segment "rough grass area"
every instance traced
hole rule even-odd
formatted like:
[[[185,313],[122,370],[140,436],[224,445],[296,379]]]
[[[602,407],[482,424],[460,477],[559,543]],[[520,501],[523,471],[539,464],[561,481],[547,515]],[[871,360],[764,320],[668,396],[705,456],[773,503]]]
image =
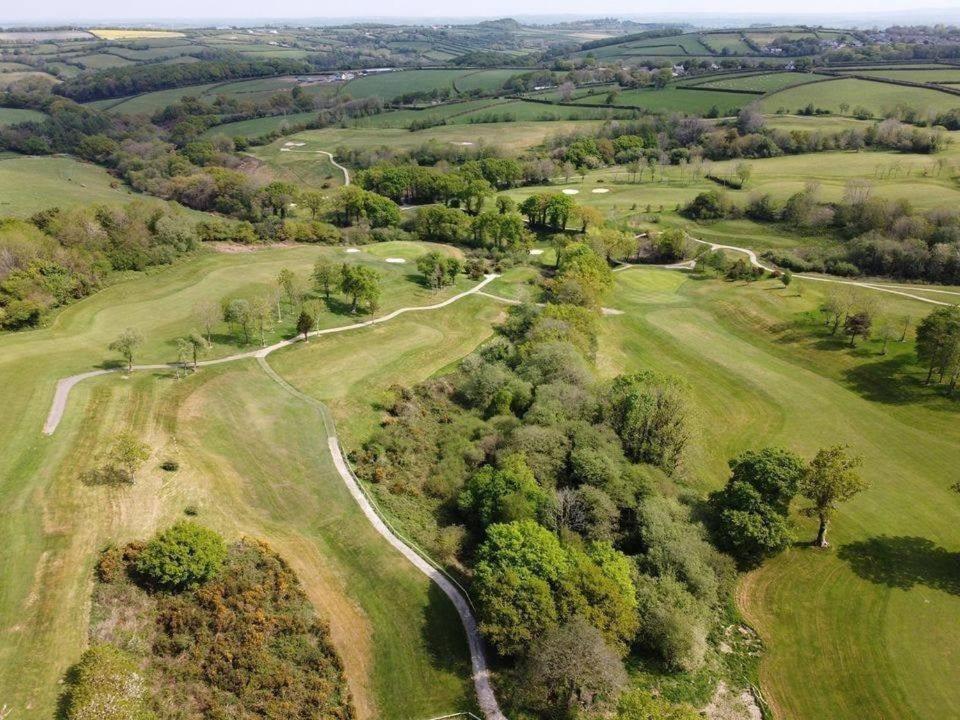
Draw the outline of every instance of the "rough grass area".
[[[114,179],[101,167],[63,156],[30,157],[17,155],[0,156],[0,215],[26,217],[40,210],[54,206],[65,208],[96,203],[113,204],[127,203],[139,196]],[[3,109],[0,113],[1,119],[7,111]]]
[[[768,646],[761,670],[764,693],[780,717],[873,720],[884,718],[940,718],[945,708],[960,707],[960,631],[953,619],[960,610],[960,594],[956,581],[960,504],[948,489],[957,458],[959,405],[923,388],[908,344],[898,344],[883,358],[875,341],[851,350],[829,337],[810,313],[818,304],[817,289],[805,284],[802,297],[771,280],[751,285],[692,280],[668,271],[632,270],[619,274],[611,303],[626,314],[605,319],[599,362],[607,373],[648,368],[682,375],[689,382],[701,414],[687,466],[690,483],[702,489],[717,488],[726,478],[725,460],[743,449],[778,443],[810,456],[818,447],[844,441],[866,458],[863,472],[873,487],[841,510],[835,522],[832,549],[821,552],[801,543],[743,580],[739,601]],[[889,300],[888,311],[920,317],[930,309],[917,302]],[[801,541],[813,539],[815,529],[809,520],[797,517]]]

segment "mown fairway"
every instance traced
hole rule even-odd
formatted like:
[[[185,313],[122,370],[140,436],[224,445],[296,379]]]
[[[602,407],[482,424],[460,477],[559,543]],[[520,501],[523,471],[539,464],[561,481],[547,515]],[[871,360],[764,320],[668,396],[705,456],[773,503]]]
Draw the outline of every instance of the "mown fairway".
[[[797,324],[803,313],[817,307],[817,288],[805,287],[803,298],[769,280],[752,286],[690,279],[669,271],[629,271],[619,274],[612,304],[627,314],[605,319],[600,361],[605,373],[651,368],[680,375],[689,382],[701,415],[687,467],[691,481],[703,489],[715,488],[726,479],[725,460],[743,449],[776,443],[810,455],[819,447],[844,442],[866,458],[863,473],[873,487],[843,508],[834,525],[831,550],[820,552],[802,544],[815,534],[811,521],[797,517],[801,543],[742,581],[739,602],[768,644],[762,667],[764,693],[782,718],[828,718],[861,720],[945,718],[960,713],[960,628],[955,621],[960,609],[956,570],[960,541],[960,501],[947,489],[955,474],[960,438],[957,403],[926,394],[914,373],[900,376],[909,365],[909,347],[899,346],[882,358],[875,342],[850,351],[808,323]],[[927,313],[930,306],[890,299],[890,312]]]
[[[3,500],[0,596],[0,665],[20,670],[0,675],[0,695],[14,710],[29,707],[39,716],[51,716],[62,674],[84,648],[92,566],[97,549],[107,542],[143,537],[181,515],[188,503],[199,507],[201,519],[231,535],[248,534],[267,538],[295,566],[322,616],[330,622],[363,717],[410,718],[469,708],[473,702],[458,618],[421,575],[374,534],[327,463],[322,427],[315,411],[290,397],[251,361],[203,370],[187,380],[176,380],[173,372],[136,373],[128,381],[116,374],[78,385],[56,434],[45,438],[40,432],[57,378],[97,366],[111,357],[105,346],[123,327],[136,326],[148,339],[137,362],[173,360],[173,340],[191,328],[190,311],[196,300],[255,292],[269,284],[283,266],[305,276],[318,255],[343,249],[301,247],[228,254],[211,254],[113,286],[62,311],[47,328],[0,337],[0,378],[7,410],[0,422],[5,451],[0,456],[0,496]],[[134,429],[155,449],[137,484],[125,489],[83,485],[78,476],[95,465],[119,429]],[[411,282],[412,267],[383,263],[384,257],[414,257],[427,247],[385,243],[357,260],[377,264],[385,276],[383,309],[435,302],[457,289],[436,293]],[[211,357],[237,351],[226,336],[216,337]],[[160,471],[157,464],[168,456],[178,458],[182,468],[174,475]],[[350,316],[331,315],[327,324],[355,322]]]

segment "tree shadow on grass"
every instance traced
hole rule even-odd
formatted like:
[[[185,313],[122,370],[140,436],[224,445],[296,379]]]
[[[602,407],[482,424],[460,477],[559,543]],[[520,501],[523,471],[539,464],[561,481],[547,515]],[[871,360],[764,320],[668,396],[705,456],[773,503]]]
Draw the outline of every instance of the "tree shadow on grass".
[[[458,613],[452,602],[435,582],[430,581],[428,592],[428,604],[424,611],[423,640],[433,666],[443,671],[468,680],[472,674],[472,669],[465,632]]]
[[[848,563],[856,574],[866,580],[889,587],[907,590],[917,585],[922,585],[956,595],[960,595],[960,553],[948,551],[925,538],[913,536],[901,536],[893,537],[882,535],[863,541],[845,544],[838,551],[837,556]]]
[[[913,363],[913,358],[907,354],[900,354],[896,356],[887,357],[871,362],[865,362],[850,368],[844,372],[844,378],[851,388],[866,399],[887,404],[903,404],[919,402],[928,398],[930,394],[929,389],[917,378],[911,375],[909,371]]]

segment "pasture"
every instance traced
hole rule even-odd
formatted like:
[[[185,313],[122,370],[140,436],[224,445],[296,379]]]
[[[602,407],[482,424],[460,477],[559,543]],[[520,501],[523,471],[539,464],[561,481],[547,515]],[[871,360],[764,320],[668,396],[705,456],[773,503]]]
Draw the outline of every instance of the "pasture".
[[[960,84],[960,68],[932,68],[928,69],[922,68],[887,68],[885,69],[860,69],[849,71],[853,74],[861,76],[883,78],[913,82],[939,84]]]
[[[15,108],[0,108],[0,126],[7,125],[11,125],[29,121],[38,122],[42,120],[47,116],[43,113],[35,110]]]
[[[599,362],[607,374],[648,368],[681,375],[688,381],[700,412],[687,467],[688,481],[703,490],[717,487],[727,478],[726,459],[744,449],[777,443],[810,456],[820,446],[844,442],[866,458],[863,473],[873,486],[841,510],[834,524],[833,549],[819,552],[803,544],[815,531],[809,520],[798,517],[801,543],[742,580],[738,600],[768,647],[761,665],[764,694],[781,717],[856,719],[940,718],[944,708],[960,707],[960,685],[951,669],[960,664],[958,626],[949,619],[960,613],[960,593],[949,579],[959,546],[960,505],[948,489],[959,441],[956,404],[924,391],[917,372],[910,370],[910,346],[898,345],[882,358],[876,341],[852,350],[827,335],[813,313],[819,302],[819,287],[805,282],[802,297],[771,280],[750,285],[690,279],[669,271],[631,270],[619,274],[609,303],[626,314],[605,319]],[[919,302],[887,300],[887,312],[918,317],[930,310]]]
[[[742,107],[756,100],[756,96],[752,94],[694,89],[687,89],[674,85],[670,85],[662,89],[649,88],[625,90],[616,95],[614,106],[638,107],[651,112],[667,113],[672,112],[683,112],[700,115],[705,115],[715,108],[723,116],[734,115]],[[606,104],[606,96],[601,93],[576,100],[577,104],[590,105]]]
[[[844,103],[848,106],[847,112],[858,107],[864,107],[877,118],[899,106],[906,106],[925,114],[941,113],[960,106],[960,97],[933,89],[910,87],[850,78],[843,78],[789,88],[766,96],[759,102],[763,112],[777,112],[781,110],[792,113],[809,105],[837,114],[843,114],[839,106]]]
[[[345,83],[342,87],[341,93],[356,98],[379,97],[386,102],[405,94],[419,92],[427,92],[437,89],[448,89],[454,94],[454,80],[467,74],[471,71],[451,69],[440,69],[438,70],[412,70],[375,73],[360,77]]]
[[[127,203],[141,196],[114,179],[101,167],[63,156],[33,156],[7,155],[0,158],[0,215],[22,217],[27,217],[40,210],[55,206],[66,208],[96,203],[113,204]],[[5,110],[0,112],[0,118],[4,118]]]
[[[729,76],[703,82],[692,82],[688,86],[706,89],[719,89],[766,93],[824,78],[828,76],[811,73],[782,72]]]
[[[361,717],[423,717],[473,706],[465,645],[456,613],[431,585],[371,529],[329,463],[316,410],[292,399],[251,361],[209,368],[180,381],[169,371],[99,378],[76,387],[64,419],[53,438],[39,434],[57,378],[98,365],[110,357],[105,345],[122,327],[137,326],[147,338],[137,361],[167,361],[173,358],[173,339],[191,328],[190,311],[196,300],[250,292],[270,285],[282,266],[304,275],[324,252],[351,259],[339,248],[302,247],[243,253],[209,253],[115,285],[60,312],[46,328],[0,337],[0,375],[8,411],[0,421],[7,448],[0,460],[0,491],[4,504],[2,581],[0,587],[0,664],[16,663],[20,672],[0,675],[0,693],[11,708],[52,715],[61,675],[85,645],[92,563],[97,549],[108,541],[125,542],[171,523],[192,503],[203,520],[232,537],[247,534],[267,539],[295,568],[321,616],[330,622],[334,639],[345,662]],[[154,450],[138,481],[128,488],[84,485],[80,479],[119,428],[137,430]],[[413,268],[385,263],[381,255],[362,253],[356,261],[374,264],[385,273],[383,308],[434,302],[455,289],[436,294],[405,277]],[[377,251],[413,258],[427,246],[377,247]],[[176,457],[181,468],[172,476],[156,467],[166,457]],[[236,350],[216,337],[212,357]],[[454,324],[460,333],[468,316],[460,316]]]

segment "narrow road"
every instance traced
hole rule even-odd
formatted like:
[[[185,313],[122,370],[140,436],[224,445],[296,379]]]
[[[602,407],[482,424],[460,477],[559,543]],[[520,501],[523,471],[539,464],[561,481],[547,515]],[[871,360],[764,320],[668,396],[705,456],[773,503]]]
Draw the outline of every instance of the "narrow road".
[[[343,456],[332,419],[325,405],[318,400],[296,389],[268,365],[266,358],[271,352],[303,340],[301,335],[260,349],[198,363],[198,366],[209,366],[255,357],[268,376],[293,395],[317,407],[324,421],[329,451],[339,475],[368,520],[382,537],[412,564],[440,587],[453,604],[459,615],[467,637],[478,704],[486,720],[507,720],[500,708],[493,688],[483,642],[473,610],[464,590],[443,572],[429,562],[391,529],[372,504]],[[493,273],[471,288],[436,304],[401,308],[381,317],[358,323],[315,331],[307,335],[312,337],[348,331],[389,321],[405,313],[435,310],[445,307],[467,296],[478,293],[498,276]],[[48,436],[55,431],[65,411],[70,391],[79,382],[88,378],[115,372],[120,369],[101,369],[78,374],[59,380],[43,431]],[[178,364],[133,365],[133,371],[176,368]]]

